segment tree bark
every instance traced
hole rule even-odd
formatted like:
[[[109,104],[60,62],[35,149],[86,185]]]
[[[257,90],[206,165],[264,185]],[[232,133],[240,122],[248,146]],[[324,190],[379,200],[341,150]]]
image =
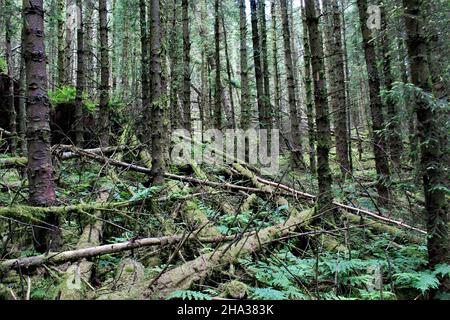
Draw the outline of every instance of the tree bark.
[[[251,108],[249,92],[248,68],[247,43],[247,30],[246,7],[246,0],[240,0],[240,55],[241,89],[241,129],[247,129],[250,127],[251,115]]]
[[[417,115],[421,157],[420,162],[423,175],[423,182],[425,197],[425,206],[427,214],[428,246],[428,258],[431,269],[439,264],[449,264],[448,206],[448,202],[444,188],[446,184],[445,163],[443,163],[446,153],[441,147],[438,137],[442,134],[439,113],[430,103],[426,95],[432,94],[431,74],[427,55],[428,45],[422,31],[424,24],[422,13],[424,1],[420,0],[403,0],[403,5],[405,9],[405,17],[407,37],[407,43],[412,83],[423,91],[415,93],[415,102]],[[450,290],[448,280],[445,285],[446,290]]]
[[[253,54],[254,65],[256,86],[257,100],[259,120],[259,126],[263,129],[267,129],[268,125],[266,121],[267,120],[266,107],[266,103],[264,93],[264,88],[262,68],[261,53],[260,40],[258,22],[258,18],[257,5],[256,0],[250,0],[251,18],[252,32]]]
[[[261,29],[261,42],[260,40],[261,48],[261,64],[263,77],[264,91],[263,99],[264,99],[265,112],[266,120],[265,118],[266,129],[270,130],[272,127],[272,109],[271,105],[270,82],[269,65],[268,60],[267,37],[266,15],[265,12],[265,0],[258,0],[259,21]]]
[[[219,4],[220,0],[215,0],[214,8],[215,20],[214,28],[215,46],[215,56],[214,54],[216,72],[215,73],[215,84],[214,121],[215,129],[221,130],[222,126],[222,94],[221,71],[220,46],[220,21]]]
[[[387,107],[388,121],[387,129],[388,133],[388,141],[391,160],[394,168],[399,169],[402,151],[402,140],[401,129],[399,125],[398,112],[398,108],[397,103],[393,97],[391,91],[393,87],[393,77],[391,67],[392,56],[390,51],[389,44],[390,44],[389,31],[387,24],[386,7],[385,9],[386,4],[381,4],[381,10],[382,36],[381,40],[383,64],[383,71],[384,75],[386,96],[385,103]]]
[[[151,0],[151,17],[152,21],[151,34],[151,50],[152,64],[151,68],[152,82],[152,104],[151,111],[152,153],[152,170],[151,168],[152,182],[155,184],[162,184],[164,177],[165,166],[164,153],[164,112],[165,104],[163,92],[161,57],[161,51],[162,47],[161,40],[161,28],[160,5],[159,0]]]
[[[319,28],[319,19],[317,15],[314,0],[305,0],[305,7],[306,21],[308,28],[309,41],[311,52],[311,62],[313,78],[315,106],[316,110],[317,140],[317,153],[318,165],[317,172],[319,188],[318,205],[319,211],[328,216],[334,212],[331,209],[333,208],[332,179],[329,163],[329,153],[331,146],[331,135],[329,115],[329,107],[327,97],[327,91],[325,73],[324,57],[322,37]]]
[[[10,142],[9,146],[11,154],[15,154],[17,146],[17,139],[16,132],[17,134],[16,119],[17,116],[14,103],[14,76],[13,61],[11,45],[12,31],[12,25],[11,20],[14,13],[12,11],[13,9],[11,0],[5,0],[6,13],[5,22],[5,48],[7,67],[7,72],[9,80],[8,92],[7,97],[7,104],[9,124],[9,129],[11,133]]]
[[[308,126],[309,153],[310,167],[310,171],[315,175],[317,171],[316,158],[315,146],[316,138],[316,134],[314,118],[313,92],[312,89],[311,66],[311,52],[309,43],[308,32],[308,28],[306,18],[305,10],[303,10],[302,23],[303,29],[304,61],[304,67],[305,71],[304,80],[306,99],[306,106]]]
[[[327,38],[326,42],[328,49],[328,74],[330,85],[330,107],[334,115],[334,128],[336,133],[335,138],[337,161],[340,167],[341,177],[344,181],[350,172],[350,165],[348,155],[348,145],[347,112],[345,96],[345,78],[342,39],[342,27],[339,7],[336,1],[324,0],[325,19],[327,22],[325,27],[326,31],[325,34]]]
[[[101,67],[99,94],[100,94],[99,113],[98,123],[99,127],[99,133],[100,147],[105,147],[109,146],[110,127],[109,124],[109,93],[110,87],[109,83],[110,77],[109,56],[108,25],[107,0],[99,0],[99,20],[100,26],[99,30],[100,34],[100,69]]]
[[[48,206],[56,203],[56,196],[54,188],[53,175],[50,148],[49,102],[47,88],[46,56],[44,42],[44,19],[43,0],[23,0],[24,31],[24,55],[26,66],[27,90],[27,117],[28,165],[27,169],[29,189],[29,203],[38,206]],[[47,229],[35,228],[36,249],[40,251],[58,247],[60,232],[58,227],[59,221],[58,217],[51,214],[44,220],[48,224]]]
[[[303,158],[301,144],[300,123],[297,112],[297,106],[295,90],[295,84],[291,46],[291,33],[289,24],[286,0],[280,0],[281,6],[281,10],[282,24],[284,44],[285,64],[288,88],[288,98],[290,111],[291,131],[291,150],[295,166],[299,168],[305,169],[305,163]]]
[[[83,112],[83,96],[85,89],[85,60],[84,39],[83,6],[81,0],[75,0],[79,11],[78,19],[79,18],[77,29],[77,83],[76,88],[75,111],[75,122],[74,126],[76,139],[76,145],[81,148],[83,148],[84,140]]]
[[[357,0],[360,22],[360,26],[363,39],[363,43],[365,58],[369,81],[370,110],[372,119],[373,139],[373,145],[375,158],[376,170],[378,177],[377,191],[379,196],[378,201],[381,205],[389,205],[390,193],[388,188],[388,184],[390,175],[386,141],[383,133],[384,125],[384,119],[382,107],[382,102],[380,92],[380,79],[377,67],[377,61],[373,36],[367,25],[368,18],[367,7],[367,0]]]
[[[191,133],[191,113],[190,98],[191,94],[190,55],[190,46],[191,48],[190,38],[189,21],[188,0],[182,0],[182,9],[183,31],[183,106],[184,118],[183,116],[184,123],[183,127]]]

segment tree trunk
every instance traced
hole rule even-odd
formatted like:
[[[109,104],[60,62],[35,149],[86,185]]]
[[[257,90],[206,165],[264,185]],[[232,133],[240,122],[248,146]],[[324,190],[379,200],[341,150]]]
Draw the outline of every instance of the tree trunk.
[[[444,188],[446,184],[445,163],[442,163],[447,151],[442,149],[438,136],[447,133],[441,132],[445,128],[440,121],[439,111],[430,104],[429,100],[425,95],[432,94],[431,74],[427,57],[428,44],[423,34],[424,21],[421,13],[425,2],[421,0],[402,0],[405,8],[405,17],[407,37],[407,43],[412,83],[424,92],[416,92],[415,100],[418,123],[418,128],[421,150],[421,157],[420,161],[423,174],[423,182],[425,197],[425,206],[427,214],[428,246],[428,256],[431,269],[439,264],[449,264],[448,202]],[[450,290],[447,281],[445,290]]]
[[[311,61],[314,89],[314,96],[316,112],[317,138],[317,150],[318,166],[317,170],[319,189],[318,204],[320,212],[324,213],[328,211],[329,216],[332,212],[333,205],[332,185],[332,178],[329,163],[329,153],[331,146],[331,138],[329,114],[329,107],[327,97],[323,45],[321,34],[319,27],[319,19],[317,15],[314,0],[305,0],[305,7],[306,21],[308,29],[309,42],[312,56]]]
[[[263,95],[265,110],[265,115],[266,117],[265,122],[269,131],[272,127],[272,112],[271,103],[270,84],[268,56],[267,41],[267,28],[266,23],[265,4],[265,0],[258,0],[259,17],[259,21],[261,29],[261,42],[261,64],[263,76],[264,92],[264,97]]]
[[[16,154],[17,140],[16,132],[17,134],[16,121],[16,112],[14,102],[14,78],[13,61],[11,45],[12,31],[12,23],[11,19],[13,15],[13,9],[12,5],[11,0],[5,0],[5,6],[7,10],[5,20],[5,45],[7,68],[7,72],[9,80],[8,92],[7,105],[8,112],[9,126],[8,130],[11,132],[10,142],[9,146],[11,154]]]
[[[142,110],[146,110],[149,106],[149,94],[150,90],[149,75],[149,53],[147,27],[146,2],[145,0],[139,0],[140,14],[140,18],[141,52],[141,72],[142,106]]]
[[[251,18],[252,32],[253,54],[256,84],[257,100],[259,119],[259,124],[262,129],[268,129],[266,110],[266,102],[264,96],[264,88],[262,68],[261,53],[259,31],[258,26],[258,22],[257,7],[256,0],[250,0]]]
[[[308,126],[309,154],[310,165],[310,169],[313,174],[316,174],[317,169],[316,160],[315,144],[316,140],[316,134],[315,130],[313,98],[312,88],[311,67],[311,52],[309,43],[308,32],[308,28],[306,18],[305,10],[303,10],[302,24],[303,28],[304,62],[304,67],[305,71],[304,80],[306,99],[306,106]]]
[[[373,145],[375,158],[376,170],[378,177],[377,191],[379,196],[378,201],[381,205],[389,205],[390,195],[388,185],[390,175],[389,164],[387,154],[387,146],[383,132],[384,126],[384,119],[382,107],[382,102],[380,92],[380,79],[377,67],[377,61],[373,37],[370,30],[367,25],[368,18],[367,7],[367,0],[357,0],[360,22],[361,33],[362,33],[366,64],[368,74],[369,86],[370,108],[372,118],[373,140]]]
[[[151,32],[151,51],[152,63],[151,61],[152,89],[151,125],[152,139],[152,166],[151,170],[152,180],[153,184],[161,184],[164,179],[165,164],[164,155],[164,101],[162,77],[161,56],[161,51],[162,47],[161,40],[161,28],[160,5],[159,0],[152,0],[151,5],[151,17],[152,21]]]
[[[56,202],[53,179],[53,172],[50,149],[49,103],[47,89],[47,82],[46,59],[44,41],[44,19],[43,0],[23,0],[23,6],[24,26],[25,30],[23,47],[26,66],[27,90],[27,117],[28,165],[29,201],[32,205],[41,206],[49,206]],[[50,214],[46,219],[46,228],[34,228],[37,251],[57,248],[60,236],[58,216]]]
[[[389,31],[387,25],[387,21],[385,3],[381,7],[382,38],[381,39],[383,65],[383,69],[385,84],[386,97],[385,102],[387,106],[388,121],[388,125],[387,127],[390,156],[393,166],[397,171],[400,167],[400,160],[402,152],[402,138],[398,116],[397,103],[391,93],[393,86],[393,77],[391,67],[392,58],[389,46],[390,42],[389,35]]]
[[[327,22],[325,27],[326,31],[325,34],[327,38],[326,42],[328,50],[328,74],[330,85],[330,107],[334,115],[334,124],[337,161],[340,167],[341,176],[344,181],[350,172],[350,166],[348,156],[348,143],[347,138],[348,134],[347,123],[347,113],[345,97],[345,81],[344,64],[342,42],[342,33],[340,12],[337,1],[324,0],[324,5],[325,17]]]
[[[224,15],[222,3],[221,4],[221,19],[224,38],[224,41],[226,65],[228,85],[229,98],[230,102],[230,118],[231,118],[228,124],[229,128],[236,128],[235,109],[235,107],[233,95],[232,72],[231,65],[229,57],[228,45],[227,32],[225,24],[225,15]]]
[[[110,75],[108,46],[109,48],[108,33],[108,23],[107,4],[107,0],[99,0],[99,16],[100,30],[99,28],[100,36],[100,65],[101,69],[99,93],[100,94],[99,113],[98,125],[99,127],[99,133],[100,147],[105,147],[109,146],[110,127],[109,126],[109,88],[110,90],[109,81]]]
[[[184,118],[183,116],[184,123],[183,127],[191,133],[191,113],[190,98],[191,94],[190,57],[190,49],[191,45],[190,41],[189,18],[188,4],[188,0],[182,0],[182,9],[183,31],[183,90],[183,106]]]
[[[79,11],[78,19],[79,18],[77,29],[77,83],[76,88],[75,111],[75,125],[74,125],[76,140],[76,145],[82,149],[84,143],[83,108],[83,96],[85,88],[85,62],[84,39],[83,6],[81,0],[75,0]]]
[[[295,167],[304,169],[306,168],[301,149],[301,142],[300,125],[297,110],[293,64],[291,50],[291,35],[288,18],[286,0],[280,0],[281,6],[281,12],[284,44],[285,64],[288,88],[288,98],[290,111],[291,131],[291,150],[294,161]]]
[[[248,68],[247,43],[247,31],[246,8],[246,0],[240,0],[240,55],[241,89],[241,128],[246,130],[250,127],[251,115],[251,108],[249,92]]]
[[[220,42],[220,25],[219,2],[221,0],[215,0],[214,10],[215,18],[214,30],[215,40],[215,64],[216,69],[215,76],[215,92],[214,115],[214,121],[215,129],[221,130],[222,126],[222,90],[221,77]]]
[[[58,73],[58,86],[60,87],[64,86],[66,82],[65,65],[65,55],[64,32],[64,19],[63,15],[65,3],[65,0],[58,0],[57,7],[58,16],[57,26],[58,48],[57,67]]]
[[[278,49],[277,34],[277,30],[276,11],[275,0],[271,0],[272,32],[272,54],[274,82],[274,106],[275,110],[273,110],[274,115],[276,118],[277,128],[281,130],[282,128],[282,117],[281,104],[280,81],[280,72],[278,64]]]

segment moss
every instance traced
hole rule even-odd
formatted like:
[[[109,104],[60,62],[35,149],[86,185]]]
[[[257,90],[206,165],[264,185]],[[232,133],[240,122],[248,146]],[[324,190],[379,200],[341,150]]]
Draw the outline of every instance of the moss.
[[[229,282],[224,285],[223,294],[224,292],[225,297],[227,297],[235,299],[242,299],[246,297],[248,293],[248,286],[245,284],[237,280],[232,280],[234,281]]]

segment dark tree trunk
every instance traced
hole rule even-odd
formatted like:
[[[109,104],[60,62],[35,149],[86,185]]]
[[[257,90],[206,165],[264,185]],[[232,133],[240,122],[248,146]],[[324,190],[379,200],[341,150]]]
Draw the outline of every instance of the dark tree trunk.
[[[382,36],[381,40],[384,78],[385,82],[385,89],[387,93],[385,101],[387,106],[388,122],[387,131],[388,129],[388,141],[391,160],[394,168],[400,169],[400,160],[402,152],[402,137],[399,124],[397,104],[391,93],[393,86],[393,77],[391,67],[392,58],[389,46],[390,42],[389,35],[389,31],[387,25],[387,19],[385,11],[385,3],[381,7]]]
[[[85,62],[84,39],[83,6],[81,0],[75,0],[79,11],[79,19],[77,31],[77,81],[76,88],[75,111],[75,122],[74,126],[76,139],[76,145],[81,148],[82,148],[84,144],[84,140],[83,111],[83,96],[85,89]]]
[[[149,75],[149,54],[147,25],[146,2],[145,0],[139,0],[140,14],[140,24],[141,46],[141,73],[142,105],[142,109],[145,110],[149,107],[149,94],[150,90]]]
[[[258,16],[256,0],[250,0],[251,18],[252,32],[253,54],[254,65],[255,73],[256,86],[257,98],[257,102],[259,118],[259,124],[262,129],[267,129],[268,125],[266,121],[267,120],[266,107],[266,102],[264,96],[264,88],[262,68],[261,53],[259,32],[258,23]]]
[[[277,28],[276,9],[275,0],[271,0],[272,32],[272,53],[274,84],[274,108],[273,113],[276,118],[277,127],[281,130],[282,126],[282,115],[281,104],[280,81],[280,74],[278,56]]]
[[[64,0],[58,0],[57,6],[58,18],[57,22],[58,42],[58,55],[57,60],[58,82],[58,86],[61,87],[66,84],[65,61],[65,54],[64,31],[64,19],[63,14],[64,10],[65,2]]]
[[[305,75],[304,76],[304,81],[306,97],[306,106],[308,126],[309,153],[310,167],[311,172],[315,174],[317,170],[316,161],[316,156],[315,147],[316,137],[314,117],[313,94],[312,89],[311,66],[311,52],[309,43],[308,32],[308,28],[306,20],[305,10],[303,10],[302,24],[303,26],[304,62]]]
[[[7,72],[9,80],[9,86],[7,92],[8,92],[7,105],[9,124],[8,122],[9,128],[8,128],[12,135],[11,136],[9,145],[11,154],[16,154],[17,141],[16,132],[17,134],[16,121],[16,112],[14,102],[14,76],[13,61],[11,43],[12,33],[12,29],[11,18],[13,15],[12,9],[12,4],[11,0],[5,0],[5,6],[7,10],[5,20],[5,45],[7,68]]]
[[[332,178],[329,163],[329,153],[331,145],[331,138],[328,101],[327,96],[323,47],[322,37],[319,28],[319,19],[317,15],[314,0],[305,0],[305,10],[311,54],[311,61],[314,89],[314,96],[316,112],[317,138],[317,153],[318,165],[317,170],[319,189],[318,205],[320,212],[326,213],[328,209],[328,216],[331,212],[333,197],[331,188],[332,184]]]
[[[228,85],[229,98],[230,102],[230,118],[231,118],[228,124],[229,128],[236,128],[235,109],[235,107],[233,95],[232,72],[229,56],[228,46],[227,31],[225,24],[225,16],[223,11],[222,2],[221,5],[221,17],[223,33],[224,37],[224,41],[226,65]]]
[[[188,4],[188,0],[182,0],[182,9],[183,31],[183,95],[183,106],[184,118],[183,116],[184,123],[183,127],[191,133],[191,113],[190,98],[191,94],[190,57],[190,49],[191,45],[190,41],[189,18]]]
[[[109,124],[109,111],[108,107],[109,101],[109,79],[110,75],[108,47],[109,47],[108,37],[107,0],[99,0],[99,14],[100,30],[99,28],[100,36],[100,65],[101,69],[99,93],[100,94],[99,113],[98,125],[99,133],[100,146],[105,147],[109,146],[110,127]]]
[[[44,19],[43,0],[23,0],[23,6],[24,26],[25,30],[23,47],[26,66],[27,92],[27,118],[28,164],[29,200],[30,204],[38,206],[50,206],[56,202],[53,179],[53,172],[50,149],[49,103],[47,89],[47,82],[46,59],[44,41]],[[35,234],[36,248],[40,251],[57,248],[60,236],[59,226],[59,218],[51,213],[46,219],[46,228],[35,228]]]
[[[376,170],[378,177],[377,189],[379,197],[379,203],[382,205],[389,205],[390,194],[388,187],[388,183],[390,175],[389,165],[387,153],[387,146],[383,132],[384,126],[384,119],[382,107],[382,102],[380,92],[380,79],[377,67],[377,61],[373,37],[370,30],[367,25],[368,18],[367,7],[367,0],[357,0],[360,22],[361,33],[362,33],[365,58],[369,81],[370,110],[372,118],[373,140],[373,145],[375,158]]]
[[[164,102],[162,77],[161,54],[162,47],[161,40],[161,28],[160,5],[159,0],[151,0],[151,17],[152,21],[151,30],[151,67],[152,83],[151,87],[152,91],[151,123],[152,143],[152,182],[155,184],[161,184],[164,180],[165,163],[164,156]]]
[[[281,12],[284,44],[285,64],[288,89],[288,99],[290,111],[291,131],[291,151],[296,167],[304,169],[306,168],[302,153],[301,143],[300,124],[297,112],[297,106],[295,90],[295,84],[291,46],[291,34],[289,24],[286,0],[280,0],[281,6]]]
[[[216,70],[215,75],[215,92],[214,115],[214,121],[215,129],[222,129],[222,94],[221,71],[220,46],[220,25],[219,0],[215,0],[214,10],[215,18],[214,30],[215,40],[215,66]]]
[[[442,115],[430,104],[429,99],[424,95],[432,93],[431,74],[427,57],[428,45],[422,31],[424,24],[422,13],[424,1],[420,0],[402,0],[405,8],[405,15],[408,53],[410,61],[410,68],[412,83],[424,92],[416,92],[415,101],[418,123],[418,129],[421,148],[421,169],[423,173],[423,181],[425,197],[425,206],[427,214],[428,246],[428,256],[431,269],[439,264],[449,264],[448,200],[444,189],[446,176],[444,161],[447,151],[443,150],[438,137],[447,133],[443,132]],[[449,290],[448,276],[444,289]]]
[[[247,30],[246,9],[246,5],[245,0],[240,0],[240,54],[241,88],[241,129],[248,129],[250,125],[251,117],[251,109],[249,93],[248,73],[247,38]]]
[[[264,92],[263,101],[264,99],[265,115],[266,119],[264,120],[268,130],[272,129],[272,118],[270,86],[268,55],[267,42],[267,28],[266,23],[265,4],[265,0],[258,0],[259,17],[259,21],[261,28],[261,42],[261,64],[263,76]]]
[[[334,115],[334,124],[336,152],[338,163],[340,167],[342,180],[346,178],[350,172],[350,165],[348,157],[348,143],[347,138],[348,134],[347,123],[347,112],[345,96],[345,80],[344,59],[342,41],[341,16],[337,1],[324,0],[325,15],[327,22],[326,29],[328,53],[328,69],[330,86],[330,107]]]

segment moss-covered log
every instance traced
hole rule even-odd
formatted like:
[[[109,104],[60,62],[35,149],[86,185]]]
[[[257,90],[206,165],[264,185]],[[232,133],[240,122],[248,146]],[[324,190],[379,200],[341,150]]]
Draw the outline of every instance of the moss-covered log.
[[[303,225],[307,224],[313,214],[313,210],[307,210],[303,212],[299,212],[293,208],[289,219],[281,224],[266,228],[252,235],[243,237],[238,241],[232,244],[227,244],[223,245],[213,252],[201,255],[197,258],[164,273],[155,281],[150,281],[151,286],[144,293],[144,298],[157,299],[164,299],[176,290],[184,290],[188,289],[195,283],[205,279],[213,273],[235,262],[239,259],[247,256],[260,250],[267,244],[278,238],[286,236],[297,229],[299,225]]]
[[[43,264],[51,264],[55,265],[64,263],[68,261],[75,261],[80,259],[93,257],[101,255],[121,252],[145,247],[156,246],[164,246],[176,244],[184,240],[185,237],[178,235],[155,238],[146,238],[133,240],[120,243],[104,245],[73,250],[60,252],[50,252],[43,255],[6,260],[0,263],[0,268],[16,268],[21,267],[23,268],[39,266]],[[234,240],[234,236],[200,237],[193,233],[186,241],[199,241],[202,243],[219,243]]]
[[[0,169],[20,168],[22,168],[26,167],[28,161],[26,157],[12,157],[10,158],[6,158],[0,159]]]

